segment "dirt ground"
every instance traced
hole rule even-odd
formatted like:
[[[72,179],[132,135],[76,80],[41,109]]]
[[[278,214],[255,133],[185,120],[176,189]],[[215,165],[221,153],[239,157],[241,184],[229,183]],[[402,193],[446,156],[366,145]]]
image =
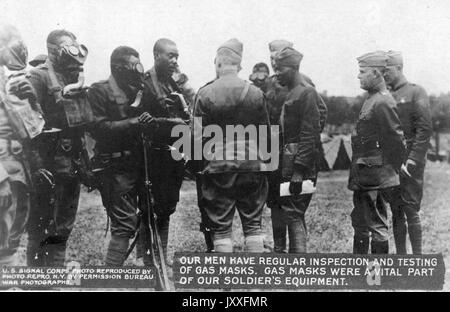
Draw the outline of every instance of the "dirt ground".
[[[352,194],[346,187],[348,171],[332,171],[319,174],[318,191],[314,196],[306,216],[309,234],[308,251],[318,253],[350,253],[352,249],[352,238],[353,232],[350,220],[350,215],[352,208]],[[450,165],[446,163],[433,163],[429,162],[426,167],[424,194],[422,212],[424,253],[443,253],[446,267],[450,267],[449,251],[450,247],[450,194],[449,190],[450,180]],[[74,229],[70,239],[67,257],[68,261],[77,260],[82,266],[95,265],[102,265],[109,238],[109,234],[105,236],[106,222],[106,215],[97,191],[90,193],[83,191],[81,197],[79,211]],[[202,234],[199,230],[200,215],[196,203],[195,183],[191,181],[185,181],[182,188],[181,199],[176,212],[171,219],[171,223],[169,243],[169,259],[173,257],[173,251],[181,251],[202,252],[205,248]],[[243,244],[243,237],[238,216],[235,216],[234,229],[234,242],[236,251],[242,250]],[[265,208],[263,222],[266,244],[273,245],[270,221],[270,209]],[[25,265],[25,256],[26,234],[21,244],[20,255],[21,264]],[[444,290],[450,291],[450,271],[446,272]],[[127,264],[140,264],[133,253],[127,261]],[[393,238],[391,233],[390,250],[394,252]]]

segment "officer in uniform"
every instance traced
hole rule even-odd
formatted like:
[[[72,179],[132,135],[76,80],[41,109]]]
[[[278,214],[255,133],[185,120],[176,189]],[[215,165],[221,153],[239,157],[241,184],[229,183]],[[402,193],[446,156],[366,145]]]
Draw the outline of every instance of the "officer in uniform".
[[[30,150],[30,141],[39,134],[43,127],[43,118],[38,112],[35,93],[30,83],[25,77],[25,71],[27,59],[27,50],[16,28],[10,25],[1,25],[0,30],[0,128],[0,265],[18,265],[17,252],[22,234],[25,230],[29,212],[30,196],[30,165],[27,157]],[[3,66],[6,66],[9,73],[8,77],[3,76]]]
[[[396,193],[396,201],[391,205],[393,220],[393,228],[397,254],[406,254],[406,234],[408,230],[413,254],[422,254],[422,230],[419,212],[423,191],[423,178],[428,146],[432,132],[431,115],[429,103],[429,99],[425,90],[420,86],[408,82],[403,73],[403,59],[401,53],[396,51],[390,51],[386,53],[388,57],[387,66],[384,77],[397,104],[397,110],[404,133],[406,141],[407,150],[402,168],[400,172],[400,186]]]
[[[267,205],[271,208],[276,208],[271,210],[272,218],[272,224],[274,239],[274,251],[282,253],[286,252],[286,241],[287,227],[282,218],[279,202],[280,171],[276,171],[271,174],[269,178],[269,193]],[[268,104],[271,124],[279,124],[281,110],[289,91],[287,87],[280,85],[275,74],[266,80],[265,92]],[[283,49],[293,47],[293,43],[285,40],[273,40],[269,45],[272,69],[275,69],[275,55]],[[319,95],[320,100],[317,104],[320,115],[320,129],[323,130],[327,116],[327,107]],[[300,78],[303,85],[311,87],[316,87],[310,78],[302,73],[300,73]],[[322,148],[321,144],[318,147],[320,152]],[[282,142],[281,138],[279,141]]]
[[[388,58],[384,52],[378,51],[365,54],[357,59],[359,63],[359,73],[358,77],[362,89],[369,93],[360,111],[356,127],[356,134],[352,136],[352,147],[353,151],[348,188],[354,192],[353,197],[354,208],[351,214],[352,224],[354,232],[353,254],[367,254],[369,249],[369,243],[371,235],[371,254],[387,254],[389,250],[387,214],[385,202],[393,203],[393,192],[399,184],[399,171],[404,153],[403,135],[394,99],[387,90],[383,74],[386,68]]]
[[[260,159],[250,161],[247,157],[241,161],[237,157],[238,152],[234,148],[235,144],[252,148],[251,140],[255,138],[246,138],[244,143],[232,139],[229,143],[224,137],[222,148],[215,146],[214,155],[221,154],[224,150],[233,149],[233,155],[225,154],[220,159],[204,155],[202,182],[202,197],[206,212],[211,223],[214,248],[215,252],[232,252],[232,225],[235,209],[239,210],[245,238],[245,249],[249,252],[263,252],[263,239],[261,235],[261,225],[262,213],[268,190],[267,179],[264,172],[268,170]],[[238,78],[242,56],[243,44],[235,39],[231,39],[218,48],[215,62],[217,79],[200,89],[198,93],[194,110],[194,122],[198,122],[201,116],[203,128],[209,125],[216,125],[221,128],[224,134],[227,125],[241,125],[245,127],[249,125],[265,125],[269,126],[269,119],[263,93],[256,87]]]
[[[37,139],[36,146],[39,164],[36,168],[45,168],[45,170],[34,170],[36,177],[42,181],[36,184],[36,198],[33,199],[28,226],[27,262],[29,266],[64,266],[67,241],[74,225],[80,193],[80,166],[84,142],[84,127],[93,120],[92,112],[87,102],[85,89],[83,89],[84,78],[83,65],[87,55],[87,48],[78,43],[74,34],[65,30],[53,30],[47,38],[48,57],[44,64],[32,69],[30,80],[36,92],[38,101],[41,105],[46,123],[46,128],[41,136]]]
[[[285,98],[279,122],[282,134],[281,167],[281,182],[290,182],[289,189],[292,196],[281,197],[278,201],[279,207],[272,208],[272,218],[276,218],[275,223],[283,223],[288,230],[289,238],[289,253],[305,253],[307,249],[306,245],[307,239],[305,215],[313,194],[301,195],[303,180],[311,180],[315,183],[317,176],[316,160],[317,150],[320,143],[320,115],[318,107],[321,99],[314,87],[304,83],[299,68],[303,55],[294,49],[287,47],[280,51],[274,58],[275,75],[281,85],[287,87],[289,92]],[[274,237],[275,243],[279,237]]]
[[[178,86],[172,77],[178,66],[177,62],[179,54],[176,44],[171,40],[162,38],[156,41],[153,51],[154,57],[154,67],[145,73],[144,84],[143,104],[147,112],[160,121],[167,120],[168,129],[159,129],[159,134],[154,135],[149,157],[149,170],[157,217],[158,229],[165,253],[167,249],[169,232],[170,216],[175,212],[184,175],[184,162],[174,160],[171,155],[170,146],[176,139],[170,137],[171,129],[174,125],[189,121],[189,107]]]
[[[120,46],[113,51],[111,57],[111,76],[106,80],[94,83],[88,93],[88,99],[92,107],[95,118],[95,122],[89,130],[96,142],[94,160],[99,165],[98,172],[99,188],[103,203],[111,220],[111,237],[108,248],[105,263],[109,266],[122,266],[129,246],[129,240],[136,234],[138,227],[138,199],[143,190],[143,177],[141,133],[153,118],[146,112],[138,113],[139,99],[138,91],[142,89],[144,71],[139,59],[138,51],[126,46]]]

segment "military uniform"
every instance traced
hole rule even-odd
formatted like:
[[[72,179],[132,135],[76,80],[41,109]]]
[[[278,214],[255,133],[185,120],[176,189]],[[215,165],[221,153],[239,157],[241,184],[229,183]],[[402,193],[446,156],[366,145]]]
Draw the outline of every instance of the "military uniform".
[[[115,266],[121,266],[124,262],[130,239],[136,234],[138,223],[137,209],[139,202],[139,196],[143,191],[142,146],[140,136],[140,130],[138,124],[132,120],[136,113],[131,110],[130,105],[135,99],[130,100],[118,86],[114,77],[110,76],[108,80],[103,81],[93,84],[88,93],[88,98],[94,113],[95,121],[90,131],[96,142],[95,151],[95,158],[100,166],[101,171],[98,173],[99,187],[103,203],[111,220],[111,239],[106,258],[106,265]]]
[[[47,128],[57,128],[62,130],[61,132],[44,134],[37,138],[37,154],[39,158],[37,168],[45,168],[53,174],[55,179],[55,188],[51,193],[46,189],[36,189],[36,196],[33,200],[28,225],[29,236],[27,250],[27,262],[29,266],[64,266],[67,241],[73,228],[77,212],[80,190],[79,166],[84,143],[84,130],[80,128],[72,128],[68,126],[65,111],[61,102],[61,90],[68,83],[62,75],[54,70],[51,62],[48,58],[45,63],[31,70],[30,80],[37,94],[37,101],[41,104],[45,119]]]
[[[26,168],[28,167],[25,162],[23,142],[18,136],[11,122],[6,104],[7,96],[3,82],[0,85],[0,182],[9,181],[12,194],[12,200],[8,206],[0,208],[0,266],[5,265],[17,265],[16,254],[19,246],[20,240],[25,228],[29,212],[29,187],[30,183]]]
[[[268,187],[266,177],[261,171],[263,171],[261,161],[229,160],[215,160],[204,163],[202,186],[202,201],[210,221],[215,243],[219,240],[231,237],[233,216],[236,208],[239,212],[245,237],[257,236],[261,235],[261,223],[262,213],[267,194]],[[269,125],[263,94],[258,88],[248,85],[248,92],[241,102],[240,98],[247,83],[232,74],[223,76],[199,90],[194,112],[194,117],[202,117],[202,126],[217,125],[225,130],[226,125]],[[224,140],[224,145],[231,143]]]
[[[292,207],[302,207],[303,215],[300,219],[304,219],[304,213],[309,204],[312,196],[308,195],[302,196],[302,200],[290,198],[291,203],[285,201],[288,199],[281,200],[279,197],[281,177],[281,169],[270,174],[269,181],[269,185],[268,206],[272,208],[272,223],[274,239],[274,248],[275,252],[285,252],[286,246],[286,232],[288,231],[286,220],[282,213],[280,199],[283,203],[284,209],[295,213],[296,209]],[[281,86],[278,82],[275,75],[267,79],[266,94],[270,116],[271,124],[280,124],[280,118],[283,106],[290,92],[287,87]],[[320,132],[324,129],[327,116],[327,108],[322,98],[316,92],[318,99],[315,103],[319,112],[319,116]],[[300,73],[303,88],[315,88],[314,84],[308,76]],[[314,145],[318,154],[322,147],[320,141]],[[316,180],[316,174],[313,174],[313,180]],[[280,138],[280,144],[284,140]],[[303,225],[306,230],[304,222]]]
[[[356,134],[352,138],[352,145],[353,153],[348,185],[349,189],[354,191],[353,200],[354,208],[351,214],[353,228],[355,232],[354,237],[354,247],[353,252],[359,254],[368,254],[369,242],[371,236],[371,253],[388,253],[388,231],[386,202],[392,203],[394,199],[393,194],[395,187],[399,185],[399,177],[398,173],[402,160],[404,152],[403,133],[401,129],[400,121],[396,111],[395,101],[386,89],[384,81],[382,77],[379,83],[371,87],[367,97],[361,109],[356,126]],[[383,67],[386,63],[386,57],[375,52],[358,58],[361,66],[373,65]]]
[[[217,252],[232,252],[231,238],[233,218],[236,208],[240,215],[244,233],[246,250],[250,252],[263,252],[263,243],[261,233],[261,222],[263,208],[267,197],[268,185],[265,173],[268,169],[260,158],[251,161],[248,156],[238,161],[239,150],[234,148],[240,144],[236,139],[228,142],[224,136],[222,150],[216,145],[215,153],[219,154],[233,147],[233,155],[228,157],[222,155],[223,160],[214,158],[204,160],[203,168],[202,193],[203,203],[210,222],[213,235],[214,247]],[[249,126],[270,125],[264,96],[260,89],[240,79],[234,69],[223,70],[218,79],[199,90],[194,110],[194,117],[202,117],[202,127],[210,125],[216,125],[221,128],[224,134],[227,125],[236,125]],[[240,58],[242,54],[242,43],[232,38],[218,49],[229,49]],[[259,155],[258,151],[249,152],[254,147],[250,142],[251,138],[245,138],[243,144],[246,148],[247,155]]]
[[[421,225],[419,213],[421,201],[423,193],[423,178],[426,160],[426,155],[431,134],[432,134],[431,115],[429,104],[429,100],[425,90],[419,86],[408,82],[403,78],[390,90],[397,104],[397,109],[404,133],[406,141],[407,150],[404,161],[411,159],[417,163],[416,169],[412,172],[410,177],[404,174],[400,175],[400,186],[396,193],[398,198],[392,205],[394,235],[398,254],[406,254],[406,218],[408,225],[408,229],[412,247],[414,254],[421,254]]]
[[[169,129],[159,129],[157,133],[155,132],[152,138],[152,145],[149,154],[149,173],[152,184],[152,192],[155,202],[155,210],[158,217],[157,222],[162,244],[165,251],[167,248],[168,237],[169,231],[170,215],[174,213],[179,199],[179,195],[184,176],[184,162],[174,160],[169,147],[176,139],[170,137],[171,127],[175,124],[167,123]],[[171,95],[174,92],[182,94],[174,80],[171,77],[166,80],[160,79],[154,67],[145,74],[144,83],[145,87],[142,101],[146,111],[159,120],[165,119],[170,120],[189,120],[189,116],[188,111],[181,107],[179,102],[172,106]]]

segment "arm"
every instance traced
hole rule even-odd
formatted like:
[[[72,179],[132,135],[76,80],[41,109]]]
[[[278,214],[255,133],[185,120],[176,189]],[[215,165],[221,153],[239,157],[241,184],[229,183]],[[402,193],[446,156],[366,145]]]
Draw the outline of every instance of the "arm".
[[[43,101],[44,97],[47,92],[47,87],[45,79],[43,72],[35,69],[34,69],[30,71],[30,75],[29,80],[31,83],[36,93],[36,102],[39,103],[44,111],[45,113],[45,103],[43,103]]]
[[[431,115],[428,96],[423,88],[419,87],[415,93],[413,98],[414,108],[412,119],[416,131],[408,158],[420,163],[425,162],[426,153],[432,132]]]
[[[138,128],[139,124],[139,117],[134,117],[116,121],[110,119],[107,113],[107,106],[110,105],[107,95],[102,94],[101,89],[94,87],[89,90],[88,95],[88,100],[92,108],[95,120],[92,127],[92,131],[95,136],[107,136],[120,135],[121,132],[139,129]]]
[[[319,107],[320,97],[314,89],[307,89],[299,101],[296,105],[300,105],[304,108],[299,112],[302,114],[301,118],[302,120],[300,130],[298,136],[298,150],[294,160],[294,164],[298,171],[303,172],[312,167],[314,163],[316,155],[315,151],[317,138],[320,132],[319,123],[320,116],[318,108]]]
[[[405,148],[403,138],[403,133],[398,115],[397,110],[394,104],[391,105],[388,101],[381,101],[375,105],[375,110],[376,118],[380,132],[380,144],[388,159],[396,168],[400,168],[401,165],[404,158]]]

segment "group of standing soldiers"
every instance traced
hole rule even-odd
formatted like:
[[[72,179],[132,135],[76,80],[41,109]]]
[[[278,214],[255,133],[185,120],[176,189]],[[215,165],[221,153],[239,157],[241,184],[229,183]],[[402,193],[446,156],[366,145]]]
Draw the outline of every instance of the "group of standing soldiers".
[[[192,117],[202,117],[202,126],[215,125],[224,130],[229,125],[279,125],[281,130],[278,142],[280,165],[271,169],[260,159],[212,159],[188,162],[197,179],[198,200],[206,242],[210,251],[229,252],[233,250],[231,237],[233,217],[237,208],[241,218],[247,252],[264,251],[261,227],[262,213],[266,203],[271,209],[275,252],[303,253],[307,251],[307,235],[305,214],[313,194],[302,194],[303,180],[317,181],[317,164],[321,151],[320,134],[325,125],[327,108],[311,80],[299,71],[302,56],[289,41],[277,40],[268,44],[275,76],[269,76],[269,67],[262,63],[256,66],[249,83],[239,78],[243,46],[237,39],[231,39],[218,48],[215,63],[217,77],[194,93],[187,83],[187,77],[179,71],[177,45],[169,39],[159,39],[153,47],[154,67],[145,73],[136,49],[124,45],[113,50],[110,61],[111,74],[108,79],[84,88],[83,66],[88,54],[87,48],[78,43],[74,34],[65,30],[54,30],[47,37],[48,56],[28,73],[26,68],[27,49],[14,28],[9,26],[0,31],[0,61],[8,70],[8,80],[1,84],[0,129],[0,264],[14,265],[21,234],[28,231],[27,266],[64,266],[68,238],[73,228],[78,207],[81,183],[90,184],[92,172],[111,223],[111,236],[104,264],[111,266],[122,266],[129,252],[131,239],[138,235],[137,249],[147,266],[151,264],[142,247],[150,234],[142,222],[145,167],[149,169],[159,235],[165,252],[167,247],[170,219],[176,208],[185,171],[185,161],[173,159],[171,152],[171,128],[192,123]],[[414,253],[421,253],[421,229],[419,215],[426,151],[431,133],[430,115],[426,93],[421,87],[408,83],[402,73],[403,62],[400,53],[373,52],[359,58],[361,88],[369,92],[356,125],[356,135],[352,138],[353,156],[348,187],[354,191],[352,221],[355,230],[354,253],[368,254],[370,235],[372,239],[372,253],[388,253],[386,202],[391,204],[397,253],[406,253],[406,233],[408,229]],[[94,157],[88,157],[86,150],[86,131],[95,141]],[[289,182],[291,196],[279,197],[282,182]],[[143,159],[143,142],[151,142],[146,164]],[[252,146],[246,136],[243,146]],[[238,144],[224,140],[223,146]]]

